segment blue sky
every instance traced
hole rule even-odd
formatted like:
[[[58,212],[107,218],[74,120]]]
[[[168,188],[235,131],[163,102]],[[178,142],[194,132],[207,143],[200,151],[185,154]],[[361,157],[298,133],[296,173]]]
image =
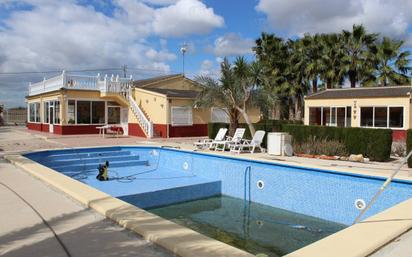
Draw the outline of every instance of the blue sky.
[[[412,47],[412,15],[406,11],[412,10],[412,0],[331,0],[327,1],[317,0],[174,0],[0,0],[0,72],[97,69],[102,68],[116,68],[126,64],[134,78],[142,78],[182,71],[182,60],[179,50],[184,41],[189,45],[186,57],[186,71],[188,76],[218,74],[219,64],[224,56],[231,58],[241,54],[253,60],[251,47],[262,31],[274,33],[283,37],[300,37],[304,32],[315,33],[335,32],[351,28],[352,24],[364,24],[370,32],[376,32],[398,39],[404,40],[406,47]],[[40,74],[0,75],[0,101],[10,106],[22,105],[29,81],[36,81],[56,74],[50,73]]]

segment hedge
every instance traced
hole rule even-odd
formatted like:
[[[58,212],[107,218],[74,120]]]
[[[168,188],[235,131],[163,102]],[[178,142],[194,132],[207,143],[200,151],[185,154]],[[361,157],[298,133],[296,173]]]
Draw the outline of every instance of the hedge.
[[[389,129],[378,129],[356,128],[344,128],[320,126],[308,126],[288,124],[283,126],[283,131],[291,134],[296,143],[302,143],[312,136],[321,139],[330,139],[337,140],[344,143],[349,153],[356,154],[361,154],[375,161],[387,161],[390,157],[392,141],[392,131]]]
[[[406,145],[407,151],[406,149],[406,154],[408,154],[412,149],[412,129],[409,129],[408,131],[407,129]],[[411,168],[412,168],[412,158],[409,158],[408,161],[408,167]]]

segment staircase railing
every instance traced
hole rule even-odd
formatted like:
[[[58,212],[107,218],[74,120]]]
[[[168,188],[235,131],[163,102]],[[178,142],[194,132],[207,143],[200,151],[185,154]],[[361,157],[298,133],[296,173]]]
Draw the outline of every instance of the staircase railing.
[[[132,95],[132,89],[130,86],[128,94],[128,99],[130,107],[132,111],[135,115],[138,120],[139,123],[145,132],[148,137],[151,138],[153,137],[153,123],[147,118],[134,99]]]

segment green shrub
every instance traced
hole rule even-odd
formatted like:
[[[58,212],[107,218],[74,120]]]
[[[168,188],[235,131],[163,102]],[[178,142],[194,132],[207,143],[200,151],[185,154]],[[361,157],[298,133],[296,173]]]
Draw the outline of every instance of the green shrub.
[[[408,154],[412,149],[412,129],[408,129],[410,130],[407,130],[406,147],[406,154]],[[408,167],[411,168],[412,168],[412,158],[409,158],[408,161]]]
[[[293,147],[297,153],[301,153],[315,155],[340,156],[347,156],[348,154],[345,144],[337,140],[322,139],[318,139],[315,137],[311,137],[306,141],[299,143],[294,142]]]
[[[315,137],[320,140],[324,139],[337,141],[343,143],[350,154],[361,154],[375,161],[387,161],[390,157],[392,141],[392,131],[389,129],[378,129],[356,128],[343,128],[337,127],[315,126],[307,126],[290,124],[283,126],[283,131],[291,134],[296,144],[300,144],[308,141],[311,137]]]

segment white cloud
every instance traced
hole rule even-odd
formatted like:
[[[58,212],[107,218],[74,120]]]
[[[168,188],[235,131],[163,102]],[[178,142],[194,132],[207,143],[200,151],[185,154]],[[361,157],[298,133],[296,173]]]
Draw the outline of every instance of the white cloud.
[[[168,61],[172,61],[176,59],[177,58],[175,54],[165,51],[161,50],[159,51],[155,51],[157,50],[150,48],[152,49],[148,49],[145,53],[145,56],[151,60],[161,62]]]
[[[179,0],[143,0],[143,2],[154,5],[167,5],[176,3]]]
[[[408,0],[349,0],[345,1],[337,0],[328,0],[330,1],[316,0],[311,1],[303,0],[291,0],[287,1],[279,0],[260,0],[255,9],[267,15],[269,24],[275,29],[286,33],[290,35],[300,35],[306,32],[314,33],[319,32],[337,32],[343,29],[351,29],[353,24],[364,24],[369,32],[379,32],[386,35],[402,39],[410,38],[410,33],[408,29],[412,22],[412,16],[409,11],[412,10],[412,1]]]
[[[254,40],[241,38],[240,35],[233,33],[229,33],[225,35],[217,38],[214,43],[213,51],[216,56],[230,56],[243,55],[252,53],[252,48],[254,44]]]
[[[0,0],[0,7],[9,9],[11,14],[0,19],[1,25],[0,34],[0,72],[19,71],[34,71],[64,69],[73,69],[119,67],[124,64],[128,64],[130,71],[135,68],[161,71],[150,75],[158,75],[162,73],[170,73],[171,68],[168,63],[176,59],[176,55],[167,50],[167,36],[183,36],[194,33],[205,33],[223,24],[223,18],[214,14],[213,10],[198,0],[182,0],[178,1],[164,0],[112,0],[111,4],[115,6],[112,16],[95,9],[92,5],[80,5],[76,0],[64,0],[60,1],[50,0]],[[5,101],[7,97],[13,97],[8,102],[17,101],[22,104],[29,80],[35,81],[41,78],[37,76],[25,77],[17,77],[5,79],[0,76],[0,101]],[[158,34],[162,35],[160,42],[160,49],[156,49],[148,44],[147,39]],[[165,23],[174,30],[169,33],[158,27]],[[13,92],[20,92],[19,98],[14,98]],[[19,9],[18,7],[28,5],[32,8]]]
[[[204,34],[209,32],[215,28],[222,27],[224,24],[224,18],[215,14],[213,9],[208,7],[203,3],[197,0],[179,0],[176,4],[157,9],[154,15],[153,28],[155,33],[164,36],[178,37],[187,34]]]
[[[200,66],[200,70],[198,72],[199,75],[206,76],[210,76],[216,78],[218,78],[220,74],[220,69],[219,65],[216,63],[210,60],[206,59],[207,60],[203,60]]]

